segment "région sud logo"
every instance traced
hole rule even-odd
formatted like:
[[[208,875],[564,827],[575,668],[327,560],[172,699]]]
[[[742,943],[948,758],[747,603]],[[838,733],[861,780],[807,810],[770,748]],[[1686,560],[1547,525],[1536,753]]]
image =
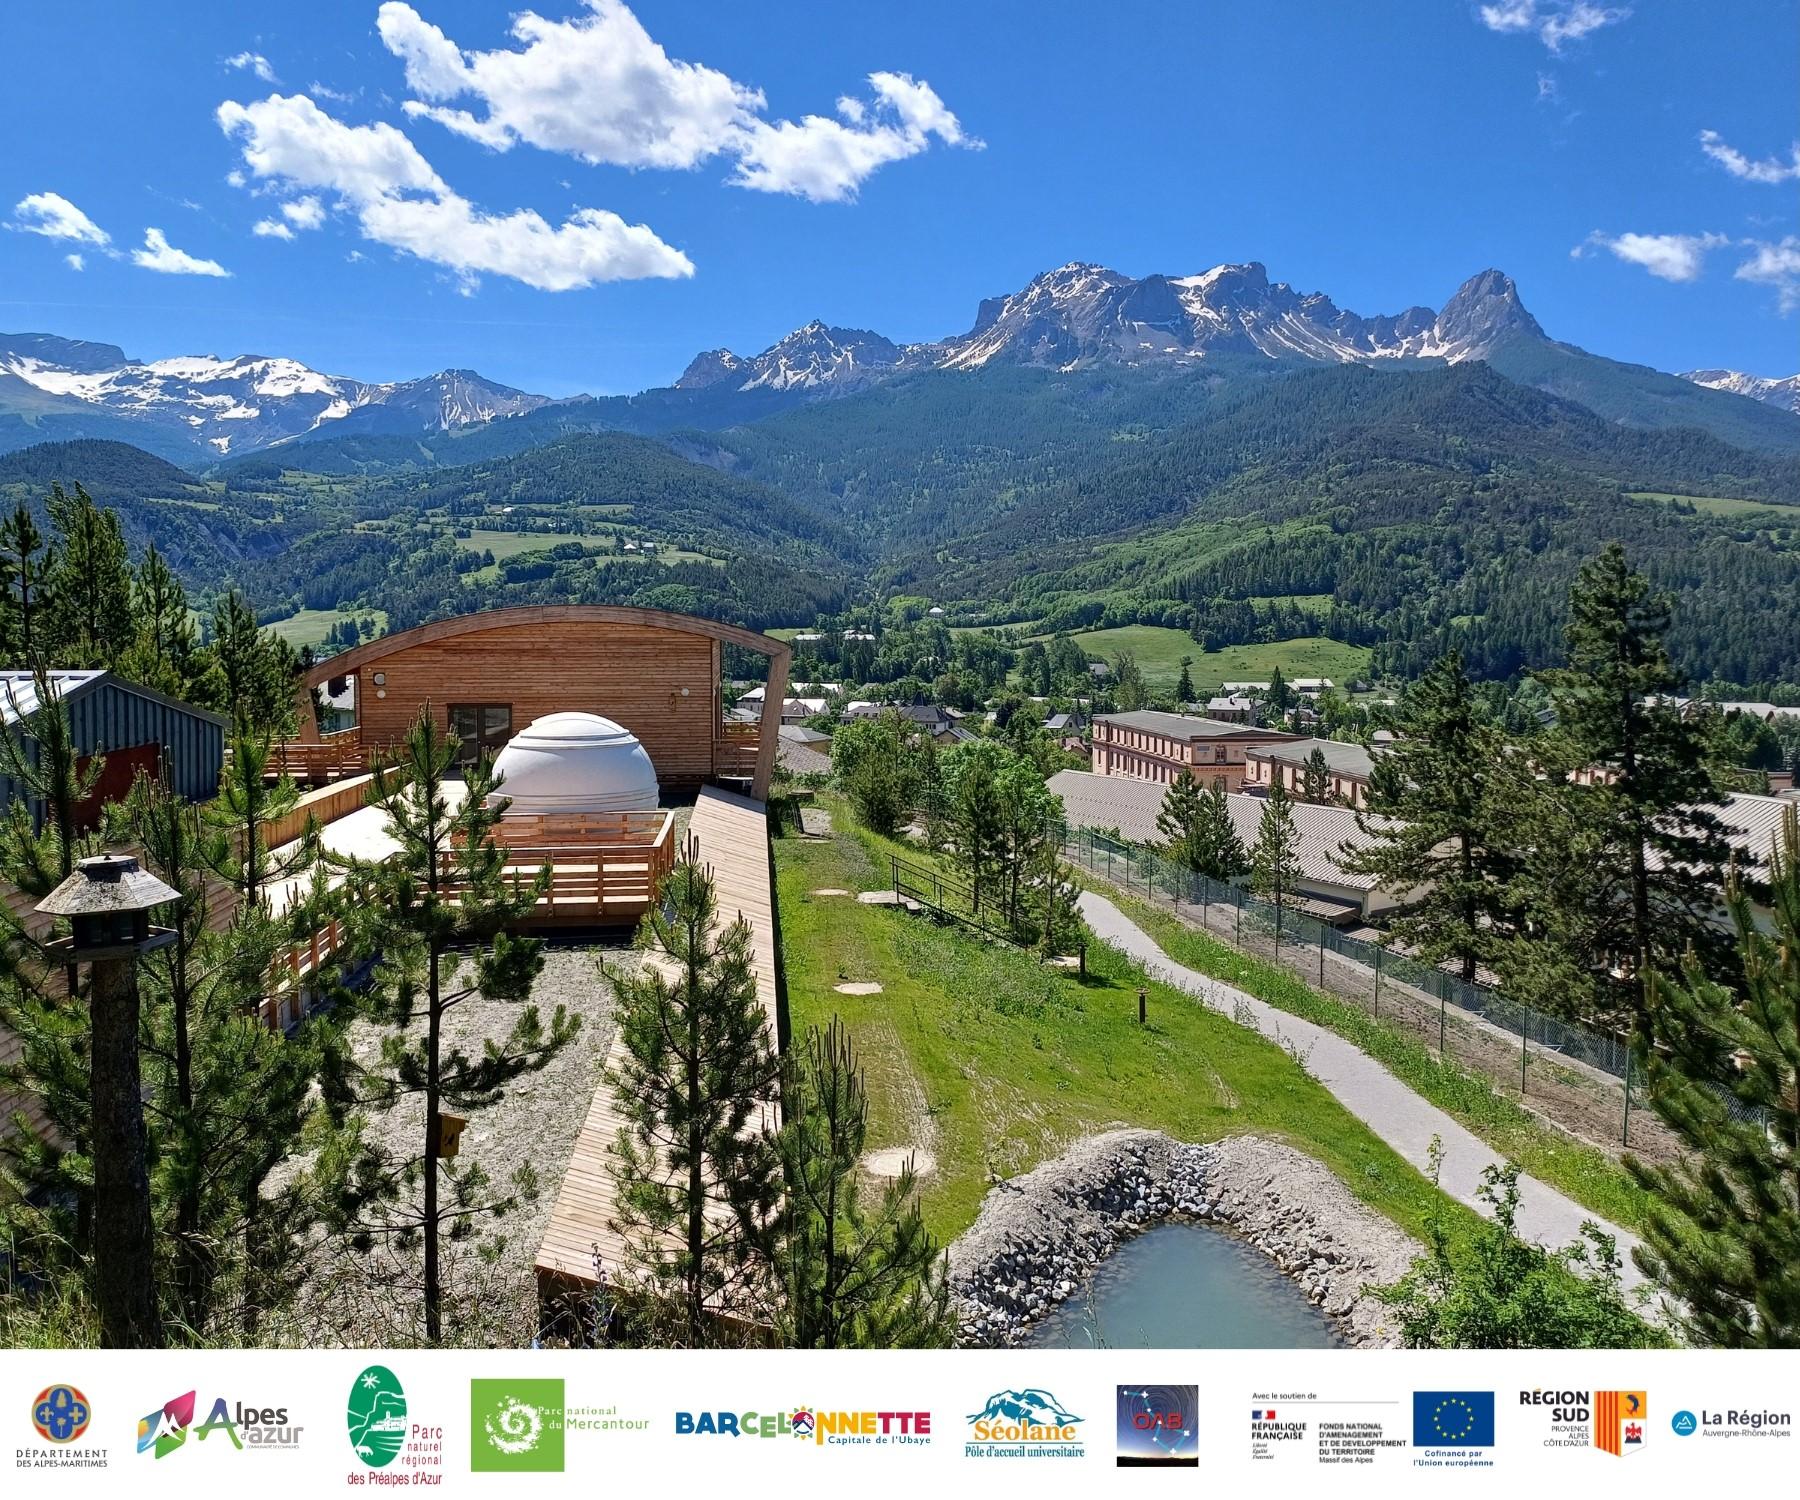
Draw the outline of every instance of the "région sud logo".
[[[1647,1393],[1642,1391],[1596,1391],[1594,1395],[1594,1445],[1613,1456],[1625,1456],[1642,1450],[1647,1433]]]
[[[1039,1387],[1020,1390],[1004,1390],[988,1397],[981,1410],[969,1415],[970,1434],[965,1443],[965,1457],[1036,1457],[1081,1458],[1085,1451],[1078,1429],[1083,1419],[1067,1410],[1052,1393]]]

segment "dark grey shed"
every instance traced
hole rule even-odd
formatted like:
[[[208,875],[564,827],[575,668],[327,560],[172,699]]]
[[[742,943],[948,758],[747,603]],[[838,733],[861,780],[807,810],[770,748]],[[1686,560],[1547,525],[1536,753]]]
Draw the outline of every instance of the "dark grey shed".
[[[114,800],[123,795],[137,769],[166,771],[173,788],[188,801],[206,801],[216,795],[223,763],[226,720],[221,716],[129,682],[108,670],[52,671],[49,676],[52,693],[68,712],[74,746],[84,758],[98,754],[107,758],[96,800]],[[36,747],[30,724],[41,708],[35,680],[30,671],[0,670],[0,721],[9,733],[23,737],[25,752],[35,763]],[[13,779],[0,774],[0,813],[10,806],[21,792]]]

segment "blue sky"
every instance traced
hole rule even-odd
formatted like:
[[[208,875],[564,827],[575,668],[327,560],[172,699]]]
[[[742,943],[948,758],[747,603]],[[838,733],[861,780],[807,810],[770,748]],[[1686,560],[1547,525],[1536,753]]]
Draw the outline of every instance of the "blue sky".
[[[1800,5],[1511,0],[1075,6],[1052,3],[735,4],[540,0],[536,19],[478,0],[217,3],[8,5],[0,24],[0,327],[117,342],[133,355],[285,353],[334,374],[392,380],[456,364],[546,394],[630,391],[671,381],[697,350],[722,345],[748,355],[814,316],[911,340],[966,330],[979,301],[1070,259],[1179,275],[1242,259],[1364,314],[1443,302],[1465,277],[1491,264],[1509,272],[1549,333],[1605,354],[1674,370],[1717,365],[1776,375],[1800,370]]]

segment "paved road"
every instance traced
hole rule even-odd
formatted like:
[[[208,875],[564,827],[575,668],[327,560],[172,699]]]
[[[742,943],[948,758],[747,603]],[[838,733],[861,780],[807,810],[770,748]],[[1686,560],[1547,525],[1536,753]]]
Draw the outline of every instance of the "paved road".
[[[1265,1036],[1279,1033],[1309,1055],[1307,1068],[1349,1110],[1408,1161],[1425,1171],[1432,1137],[1440,1138],[1444,1152],[1439,1185],[1462,1202],[1480,1208],[1476,1193],[1484,1169],[1503,1159],[1452,1117],[1411,1090],[1375,1060],[1338,1035],[1171,960],[1148,934],[1104,897],[1090,891],[1080,895],[1080,910],[1095,934],[1143,964],[1149,972],[1229,1016],[1246,1007]],[[1591,1221],[1616,1238],[1623,1261],[1622,1282],[1633,1289],[1645,1280],[1630,1258],[1638,1239],[1532,1177],[1521,1175],[1518,1226],[1523,1235],[1555,1248],[1578,1240],[1582,1222]]]

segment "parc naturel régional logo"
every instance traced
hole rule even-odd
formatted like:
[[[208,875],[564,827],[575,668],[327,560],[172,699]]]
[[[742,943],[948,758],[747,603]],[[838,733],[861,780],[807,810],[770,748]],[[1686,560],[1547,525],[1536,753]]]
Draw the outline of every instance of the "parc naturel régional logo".
[[[385,1468],[398,1456],[407,1434],[408,1407],[402,1386],[395,1375],[385,1367],[377,1365],[364,1370],[353,1383],[349,1393],[346,1416],[349,1439],[359,1459],[370,1468]]]
[[[1078,1433],[1082,1419],[1067,1410],[1052,1393],[1038,1387],[1021,1390],[1003,1390],[988,1397],[981,1410],[968,1416],[971,1432],[965,1443],[966,1457],[1082,1457],[1085,1449]]]
[[[678,1411],[675,1415],[675,1435],[768,1438],[796,1438],[820,1446],[924,1446],[932,1443],[930,1411],[888,1410],[839,1411],[802,1406],[776,1412]]]
[[[474,1472],[562,1472],[565,1458],[564,1383],[561,1379],[477,1380],[471,1382],[471,1467]]]

